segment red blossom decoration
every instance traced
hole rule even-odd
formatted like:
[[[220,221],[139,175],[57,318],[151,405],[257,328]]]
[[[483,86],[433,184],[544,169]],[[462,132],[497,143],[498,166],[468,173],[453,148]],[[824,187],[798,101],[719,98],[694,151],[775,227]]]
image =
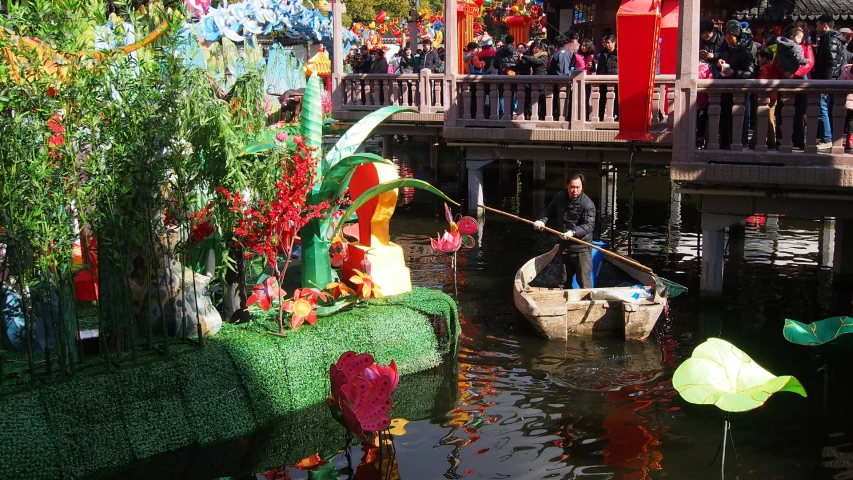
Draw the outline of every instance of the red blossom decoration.
[[[230,192],[221,186],[216,189],[230,205],[229,209],[233,212],[242,212],[242,216],[234,230],[237,245],[264,257],[274,273],[278,274],[277,256],[290,256],[292,246],[300,229],[312,219],[325,217],[330,208],[329,201],[324,201],[317,205],[307,205],[306,200],[316,182],[312,149],[306,146],[303,137],[295,136],[296,152],[282,160],[282,176],[276,183],[276,197],[268,202],[261,201],[254,205],[249,205],[238,191]]]
[[[265,311],[269,311],[273,299],[280,299],[287,293],[277,286],[275,277],[269,277],[261,284],[255,285],[252,289],[252,294],[248,297],[246,305],[251,306],[257,303]]]

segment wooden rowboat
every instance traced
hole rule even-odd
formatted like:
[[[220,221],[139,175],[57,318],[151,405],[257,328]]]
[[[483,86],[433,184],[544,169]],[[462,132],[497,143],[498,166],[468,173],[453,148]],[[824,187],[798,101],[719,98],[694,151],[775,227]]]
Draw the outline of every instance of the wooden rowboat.
[[[567,289],[558,287],[554,281],[551,287],[545,279],[545,286],[531,286],[532,283],[543,283],[540,278],[534,281],[553,261],[556,265],[560,264],[558,244],[551,251],[531,259],[520,268],[515,277],[513,294],[516,307],[540,334],[550,339],[565,339],[569,336],[615,335],[634,340],[642,340],[649,336],[666,305],[666,298],[659,295],[652,276],[617,260],[610,260],[608,256],[603,257],[601,268],[615,272],[634,285],[643,285],[650,294],[633,301],[622,300],[638,289],[634,287],[602,287],[590,289]]]

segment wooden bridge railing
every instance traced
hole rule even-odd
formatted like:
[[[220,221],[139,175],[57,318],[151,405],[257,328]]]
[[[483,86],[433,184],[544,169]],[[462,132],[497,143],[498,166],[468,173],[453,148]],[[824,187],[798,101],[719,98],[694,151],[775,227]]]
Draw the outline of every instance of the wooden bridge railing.
[[[740,152],[751,149],[758,153],[768,153],[777,157],[781,154],[819,154],[844,155],[844,134],[847,112],[845,105],[847,95],[853,92],[853,81],[823,80],[720,80],[699,80],[697,84],[701,102],[707,101],[708,118],[705,133],[707,151],[712,152],[727,149],[732,152]],[[818,151],[819,121],[821,95],[831,95],[830,119],[832,145],[831,149]],[[746,112],[747,94],[755,116],[753,130],[747,129],[746,138],[742,135]],[[775,135],[769,124],[771,106],[775,106],[775,117],[779,135]],[[853,156],[845,155],[849,160]]]

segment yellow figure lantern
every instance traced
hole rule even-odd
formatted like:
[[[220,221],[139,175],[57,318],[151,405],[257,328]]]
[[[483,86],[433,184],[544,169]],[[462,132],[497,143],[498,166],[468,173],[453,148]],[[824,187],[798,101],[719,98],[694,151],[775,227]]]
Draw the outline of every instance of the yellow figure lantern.
[[[343,278],[349,278],[354,274],[353,269],[361,269],[362,261],[366,259],[371,263],[371,278],[381,289],[384,295],[394,295],[411,291],[411,282],[410,271],[406,266],[402,248],[390,241],[389,224],[397,202],[398,189],[380,194],[357,210],[359,231],[358,242],[350,243],[348,247],[348,256],[343,265]],[[394,165],[369,163],[360,166],[356,169],[350,182],[349,189],[351,198],[358,198],[362,193],[378,184],[399,178]]]

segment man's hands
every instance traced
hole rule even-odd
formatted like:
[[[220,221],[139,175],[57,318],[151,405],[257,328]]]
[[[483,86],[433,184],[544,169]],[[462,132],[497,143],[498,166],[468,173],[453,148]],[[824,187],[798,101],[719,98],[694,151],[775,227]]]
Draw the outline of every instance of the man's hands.
[[[568,240],[569,238],[574,237],[574,232],[573,230],[569,230],[560,235],[560,238],[564,240]]]
[[[545,224],[543,221],[539,220],[538,220],[534,222],[534,229],[538,230],[542,230],[545,226]]]

